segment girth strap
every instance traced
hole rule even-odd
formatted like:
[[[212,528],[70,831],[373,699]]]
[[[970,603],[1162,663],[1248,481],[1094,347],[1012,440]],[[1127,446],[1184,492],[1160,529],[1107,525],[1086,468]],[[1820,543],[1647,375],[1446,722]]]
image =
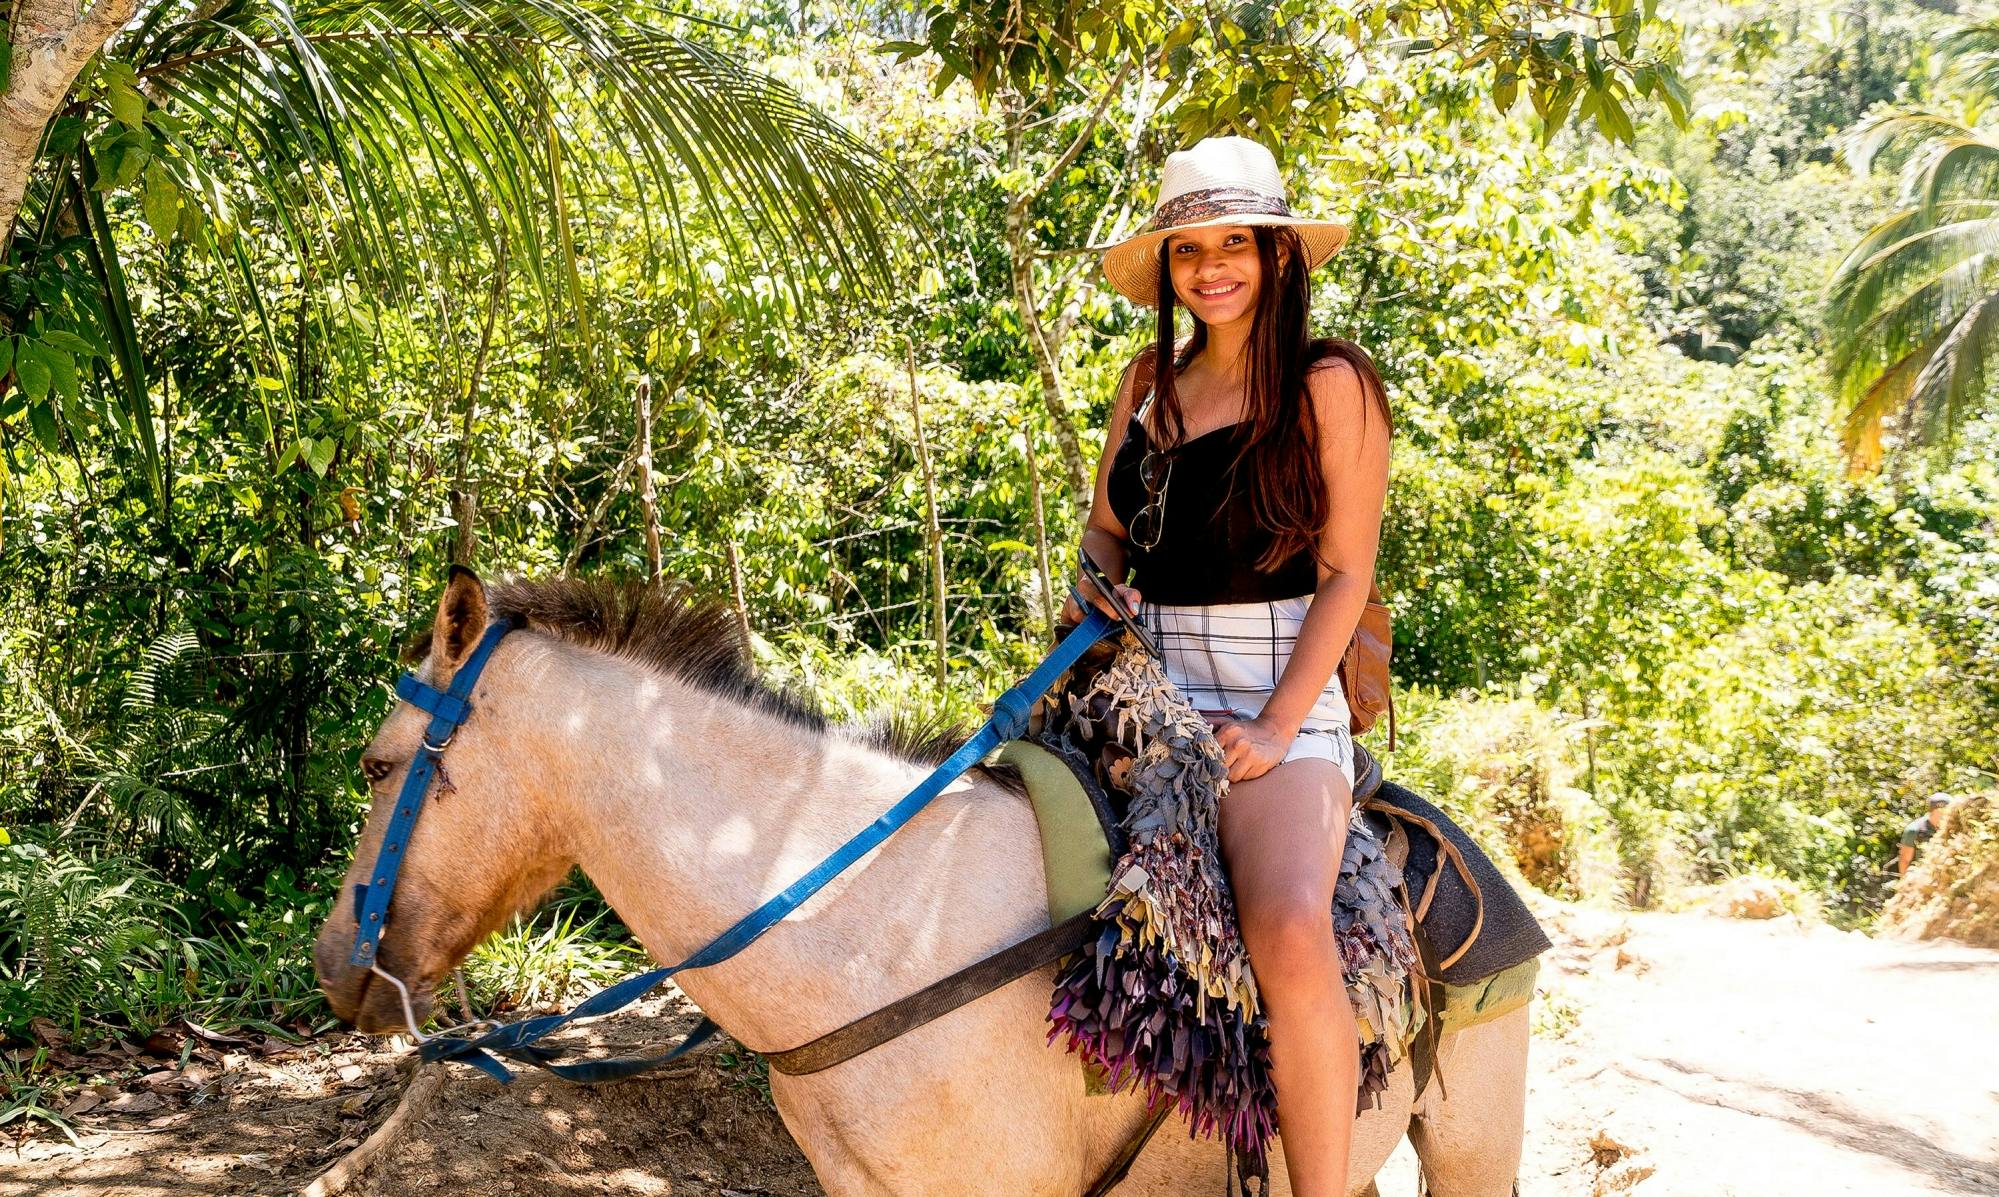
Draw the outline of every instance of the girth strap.
[[[806,1075],[838,1065],[977,999],[1002,986],[1083,947],[1092,937],[1093,911],[1085,911],[799,1047],[764,1055],[773,1070],[790,1075]]]

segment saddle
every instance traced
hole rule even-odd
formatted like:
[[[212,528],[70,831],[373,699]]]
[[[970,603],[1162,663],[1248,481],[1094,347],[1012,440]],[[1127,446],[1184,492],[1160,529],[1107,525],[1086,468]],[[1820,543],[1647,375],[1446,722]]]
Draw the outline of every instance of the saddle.
[[[1385,781],[1378,761],[1357,743],[1355,804],[1404,873],[1427,989],[1418,1005],[1421,1016],[1436,1015],[1432,1035],[1463,1030],[1516,1010],[1532,998],[1540,954],[1552,945],[1529,909],[1481,847],[1442,810],[1404,787]],[[1109,888],[1112,863],[1125,852],[1118,795],[1099,784],[1087,759],[1057,738],[1009,740],[991,759],[994,765],[1018,772],[1037,814],[1052,925],[1058,926],[1095,908]],[[1431,1054],[1419,1037],[1414,1053],[1419,1093],[1431,1072]]]

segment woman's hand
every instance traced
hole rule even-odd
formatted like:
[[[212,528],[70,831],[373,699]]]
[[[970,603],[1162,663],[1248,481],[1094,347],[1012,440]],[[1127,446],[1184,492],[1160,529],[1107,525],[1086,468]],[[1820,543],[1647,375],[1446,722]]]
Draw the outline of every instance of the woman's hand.
[[[1215,736],[1223,751],[1230,782],[1254,779],[1279,764],[1295,738],[1296,732],[1287,733],[1260,718],[1245,720],[1227,718],[1211,721],[1215,729]]]
[[[1074,626],[1082,621],[1084,614],[1073,593],[1066,596],[1059,617],[1059,623],[1065,627]],[[1090,596],[1094,605],[1113,617],[1118,614],[1079,570],[1075,584],[1083,593]],[[1130,612],[1136,614],[1141,600],[1140,592],[1130,586],[1117,585],[1114,590]]]

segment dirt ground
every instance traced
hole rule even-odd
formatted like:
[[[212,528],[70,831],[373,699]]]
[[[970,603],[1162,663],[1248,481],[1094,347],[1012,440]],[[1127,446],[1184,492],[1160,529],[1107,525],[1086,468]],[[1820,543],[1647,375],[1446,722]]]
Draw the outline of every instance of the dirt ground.
[[[1541,913],[1557,943],[1542,977],[1522,1191],[1527,1197],[1872,1195],[1999,1194],[1999,951],[1872,939],[1782,919],[1752,923],[1694,914],[1620,915],[1547,904]],[[820,1192],[763,1093],[760,1063],[721,1045],[653,1077],[588,1089],[526,1075],[509,1087],[466,1071],[418,1073],[385,1045],[346,1036],[301,1047],[196,1040],[187,1064],[130,1054],[129,1078],[92,1091],[79,1146],[43,1129],[0,1147],[0,1196],[147,1197],[198,1192],[223,1197],[301,1193],[318,1178],[322,1194],[645,1194],[800,1197]],[[661,1042],[692,1021],[686,1004],[671,998],[591,1030],[590,1039],[611,1049]],[[1417,1192],[1413,1158],[1404,1148],[1381,1179],[1387,1197]]]

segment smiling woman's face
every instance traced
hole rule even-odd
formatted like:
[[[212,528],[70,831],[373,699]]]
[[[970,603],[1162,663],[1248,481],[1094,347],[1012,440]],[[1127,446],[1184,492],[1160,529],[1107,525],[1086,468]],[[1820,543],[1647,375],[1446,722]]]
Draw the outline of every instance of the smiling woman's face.
[[[1189,229],[1169,235],[1165,242],[1170,272],[1178,301],[1209,325],[1227,324],[1254,311],[1262,274],[1254,232],[1250,226],[1221,225]]]

